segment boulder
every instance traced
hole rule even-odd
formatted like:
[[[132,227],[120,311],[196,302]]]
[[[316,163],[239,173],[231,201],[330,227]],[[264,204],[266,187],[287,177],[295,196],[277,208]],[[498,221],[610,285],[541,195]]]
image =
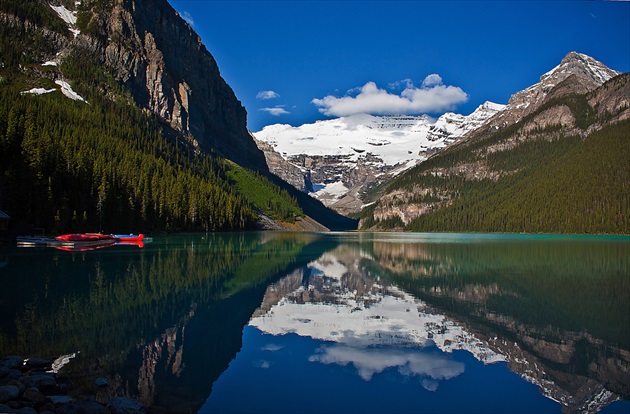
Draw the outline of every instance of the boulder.
[[[109,414],[110,410],[102,404],[93,399],[88,399],[86,400],[82,400],[74,404],[78,409],[80,414]]]
[[[12,400],[17,399],[19,395],[19,388],[13,385],[6,385],[4,386],[0,386],[0,403],[5,403]]]
[[[34,408],[28,407],[21,407],[23,408],[15,409],[11,412],[14,414],[37,414],[37,412]]]
[[[22,399],[26,401],[33,402],[38,405],[42,405],[46,403],[48,400],[48,398],[36,388],[32,387],[34,388],[29,388],[25,390],[22,396]]]
[[[38,374],[34,375],[22,376],[19,380],[21,382],[28,388],[37,387],[41,392],[45,389],[55,388],[57,385],[54,377],[49,375],[43,374]]]
[[[51,402],[49,401],[43,405],[39,407],[40,413],[41,414],[45,413],[46,412],[50,412],[54,413],[56,410],[54,404]]]
[[[0,379],[7,381],[15,380],[21,377],[23,372],[19,370],[15,368],[11,368],[0,365]]]
[[[26,389],[26,388],[23,383],[20,382],[20,381],[13,379],[12,379],[8,381],[3,385],[12,385],[17,387],[19,391],[19,393],[21,396]]]
[[[75,399],[69,396],[65,395],[50,395],[52,396],[48,396],[48,398],[51,402],[52,403],[56,405],[62,405],[71,403],[75,401]]]
[[[95,383],[96,386],[99,387],[107,387],[109,383],[109,382],[107,378],[99,377],[100,378],[96,378]]]
[[[6,367],[10,369],[14,368],[18,369],[23,366],[24,362],[24,358],[23,358],[19,356],[9,356],[2,358],[0,361],[0,366],[2,366]]]
[[[137,401],[128,398],[122,397],[115,397],[110,400],[107,405],[112,414],[142,414],[146,413],[146,409],[144,405]]]
[[[9,369],[9,371],[5,378],[5,380],[17,380],[22,376],[22,372],[20,370],[16,369]]]
[[[39,358],[30,358],[26,361],[26,365],[32,368],[48,368],[52,366],[52,361],[47,359]]]

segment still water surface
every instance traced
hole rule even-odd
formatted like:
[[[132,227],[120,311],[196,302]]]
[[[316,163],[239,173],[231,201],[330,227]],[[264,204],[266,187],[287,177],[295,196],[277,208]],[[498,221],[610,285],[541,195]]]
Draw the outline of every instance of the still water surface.
[[[160,236],[143,248],[119,246],[88,252],[67,252],[44,248],[0,247],[0,355],[51,356],[67,355],[69,360],[61,372],[86,378],[105,375],[110,379],[109,389],[98,391],[97,399],[122,394],[142,400],[156,412],[240,413],[245,412],[298,413],[541,412],[545,413],[578,412],[630,413],[630,237],[618,237],[357,233],[297,234],[263,233]]]

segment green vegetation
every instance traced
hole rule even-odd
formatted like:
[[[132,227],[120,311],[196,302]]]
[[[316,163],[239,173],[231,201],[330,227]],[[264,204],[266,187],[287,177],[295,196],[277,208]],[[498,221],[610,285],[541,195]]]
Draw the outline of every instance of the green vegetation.
[[[559,241],[541,237],[534,240],[505,240],[470,243],[426,243],[406,245],[404,250],[392,250],[385,244],[376,244],[370,254],[374,261],[364,261],[361,266],[385,277],[407,292],[442,310],[488,323],[484,315],[501,315],[511,317],[521,326],[535,326],[542,332],[552,326],[557,329],[576,333],[586,331],[598,338],[625,347],[630,345],[627,304],[630,299],[630,282],[627,277],[630,243],[617,240],[605,241],[580,239]]]
[[[92,99],[89,104],[69,100],[58,92],[41,96],[21,95],[9,86],[0,88],[0,161],[2,177],[2,208],[17,221],[31,223],[52,233],[95,229],[194,230],[224,230],[250,228],[255,218],[253,209],[245,198],[230,189],[225,179],[228,165],[214,156],[196,154],[189,148],[180,148],[180,144],[166,139],[155,121],[133,106],[104,99]]]
[[[255,205],[260,207],[265,214],[280,221],[293,222],[297,216],[301,216],[302,212],[296,203],[296,200],[290,196],[286,190],[281,189],[259,174],[241,167],[233,163],[230,163],[230,169],[227,174],[231,183],[234,185],[238,192],[242,194]]]
[[[570,95],[550,101],[518,123],[448,148],[391,182],[385,193],[401,189],[410,193],[412,197],[404,202],[432,205],[434,210],[408,223],[403,229],[413,231],[528,232],[537,233],[607,233],[630,234],[630,170],[627,163],[630,158],[630,120],[608,126],[584,138],[564,134],[560,124],[530,131],[523,140],[504,150],[488,151],[491,146],[505,143],[522,133],[521,127],[539,114],[553,107],[562,105],[569,108],[576,120],[576,125],[583,130],[594,123],[609,120],[612,114],[600,114],[588,104],[588,95]],[[483,167],[497,175],[493,178],[471,179],[448,170],[452,167],[466,165],[473,171]],[[385,229],[400,227],[400,223],[382,222],[374,219],[373,211],[377,206],[373,205],[361,212],[364,228],[376,227]],[[413,197],[413,188],[429,189],[429,194],[420,198]],[[627,82],[628,75],[621,79],[610,82]],[[447,196],[447,201],[440,201],[438,194]]]
[[[113,0],[83,0],[77,8],[77,19],[76,26],[82,33],[90,35],[103,41],[107,40],[107,36],[103,26],[104,17],[111,11],[115,3]]]
[[[630,156],[630,144],[627,133],[630,122],[625,122],[595,133],[585,140],[569,137],[552,142],[536,141],[504,154],[497,153],[488,159],[490,165],[499,166],[509,171],[521,167],[520,173],[506,176],[496,182],[485,180],[463,191],[453,204],[434,213],[419,217],[408,225],[407,229],[414,231],[470,231],[588,233],[630,233],[630,170],[626,164]]]
[[[0,3],[0,11],[16,16],[20,16],[20,19],[63,35],[69,35],[68,27],[47,4],[39,0],[2,0]],[[2,31],[6,29],[4,27]]]
[[[115,355],[134,349],[139,342],[157,337],[196,307],[208,306],[255,287],[265,286],[275,277],[282,276],[285,269],[308,262],[321,254],[320,249],[310,253],[304,249],[314,240],[278,237],[270,239],[262,239],[260,233],[224,233],[204,235],[182,235],[158,238],[142,250],[115,251],[118,246],[85,255],[62,252],[50,252],[35,260],[25,256],[12,256],[12,270],[28,279],[12,278],[6,291],[11,295],[0,295],[0,301],[9,313],[0,326],[0,348],[5,356],[17,352],[29,355],[45,352],[49,355],[62,354],[70,349],[79,349],[83,352]],[[28,286],[42,286],[34,291],[23,287]]]
[[[254,229],[259,210],[279,220],[291,220],[302,214],[294,199],[267,179],[209,153],[199,152],[186,140],[167,133],[156,118],[143,112],[88,51],[74,51],[64,61],[59,69],[66,79],[72,79],[73,88],[89,102],[73,101],[65,97],[58,91],[40,96],[19,93],[32,87],[59,88],[47,78],[31,79],[10,68],[0,71],[3,80],[0,84],[0,207],[17,222],[29,223],[52,234],[79,231],[109,230],[114,231],[217,231]]]
[[[225,160],[208,151],[201,151],[192,144],[194,137],[185,137],[160,122],[158,118],[139,108],[132,97],[110,74],[99,58],[87,49],[76,48],[65,56],[60,67],[42,67],[41,63],[56,52],[54,38],[69,35],[66,25],[47,4],[36,0],[21,1],[8,0],[1,3],[0,10],[20,17],[0,30],[0,208],[11,216],[14,223],[26,223],[51,234],[82,231],[222,231],[254,229],[260,211],[278,220],[291,221],[303,214],[295,199],[270,180]],[[100,15],[113,7],[112,1],[95,0],[83,2],[79,9],[79,24],[83,30],[99,32]],[[65,79],[88,102],[74,101],[63,96],[52,79]],[[39,96],[21,93],[34,87],[58,90]],[[35,31],[25,20],[35,24]]]

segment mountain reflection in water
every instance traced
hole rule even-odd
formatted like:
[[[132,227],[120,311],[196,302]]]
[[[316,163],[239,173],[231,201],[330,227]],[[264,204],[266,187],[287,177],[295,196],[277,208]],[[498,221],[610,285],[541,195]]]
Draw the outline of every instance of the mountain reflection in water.
[[[486,365],[505,361],[510,370],[536,386],[549,399],[560,402],[566,412],[596,412],[619,399],[628,399],[630,354],[628,350],[628,243],[586,242],[574,239],[518,238],[514,239],[465,236],[460,240],[451,235],[441,236],[447,240],[428,240],[418,243],[412,235],[360,235],[351,243],[345,243],[268,287],[261,306],[248,323],[263,333],[276,336],[293,335],[310,338],[319,343],[314,354],[307,357],[310,362],[353,367],[360,378],[368,382],[376,375],[394,369],[400,376],[413,377],[428,391],[437,391],[441,381],[453,379],[465,371],[464,364],[448,356],[455,350],[464,350]],[[215,395],[206,404],[207,409],[224,407]],[[501,410],[516,411],[515,407],[507,405]],[[442,352],[425,352],[434,346]],[[442,411],[432,406],[429,411]]]
[[[141,399],[154,412],[296,412],[380,412],[384,411],[417,412],[419,406],[432,412],[467,411],[628,412],[630,394],[630,238],[604,237],[337,233],[328,234],[249,233],[158,237],[146,249],[121,252],[114,249],[82,253],[2,248],[3,275],[7,288],[0,292],[0,352],[51,357],[79,352],[61,371],[78,377],[108,375],[110,388],[95,391],[97,400],[121,394]],[[367,392],[388,395],[386,407],[366,397]],[[305,390],[317,398],[304,403]]]

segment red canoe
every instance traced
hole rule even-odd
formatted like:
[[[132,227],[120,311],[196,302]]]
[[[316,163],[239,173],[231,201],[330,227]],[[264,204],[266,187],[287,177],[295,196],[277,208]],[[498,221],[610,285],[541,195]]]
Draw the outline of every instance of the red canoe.
[[[126,235],[120,234],[112,234],[114,235],[110,235],[117,241],[122,242],[138,242],[144,240],[145,237],[144,234],[130,234]]]
[[[139,248],[144,248],[144,242],[142,241],[116,241],[115,245],[118,246],[135,246]]]
[[[62,241],[90,241],[111,240],[115,240],[115,236],[99,233],[74,233],[72,234],[68,234],[57,236],[56,239]]]

